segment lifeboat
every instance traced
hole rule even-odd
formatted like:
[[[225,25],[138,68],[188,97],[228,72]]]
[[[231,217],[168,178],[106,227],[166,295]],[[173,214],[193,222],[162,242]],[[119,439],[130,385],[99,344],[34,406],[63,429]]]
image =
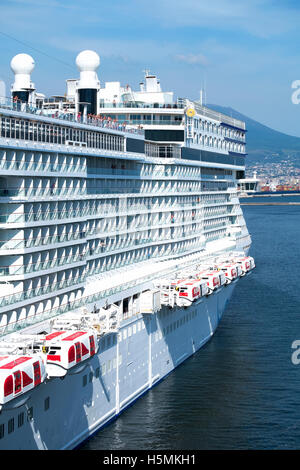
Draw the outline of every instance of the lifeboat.
[[[206,271],[198,273],[197,274],[198,279],[205,280],[208,287],[208,294],[212,293],[221,286],[220,274],[219,272],[215,270],[216,271]]]
[[[238,278],[238,266],[235,264],[224,264],[220,266],[220,269],[224,272],[226,280],[226,284],[228,284]]]
[[[250,271],[255,268],[255,264],[254,259],[253,257],[247,256],[248,257],[237,258],[236,261],[241,267],[242,271],[242,275],[244,275]]]
[[[29,355],[20,356],[22,355],[9,355],[0,357],[0,404],[3,405],[17,398],[21,398],[22,395],[40,385],[46,378],[46,371],[45,362],[42,356],[37,354]],[[16,405],[20,406],[20,400],[18,400]]]
[[[176,304],[181,307],[186,307],[191,305],[191,303],[197,300],[202,296],[206,294],[208,290],[205,282],[202,282],[198,279],[182,281],[176,286],[177,295],[176,298]]]
[[[56,331],[46,336],[41,347],[42,352],[46,353],[46,366],[48,377],[60,377],[65,376],[70,369],[81,364],[97,352],[97,335],[95,330],[81,331],[72,331]]]

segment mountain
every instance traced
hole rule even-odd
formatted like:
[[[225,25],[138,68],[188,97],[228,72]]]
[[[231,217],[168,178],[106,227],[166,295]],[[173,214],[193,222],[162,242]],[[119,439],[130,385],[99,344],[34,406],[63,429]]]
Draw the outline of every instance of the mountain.
[[[248,162],[262,162],[262,160],[271,160],[273,159],[278,162],[287,158],[294,160],[299,167],[300,163],[300,138],[285,134],[272,129],[262,124],[255,120],[248,117],[229,107],[225,107],[212,104],[207,105],[207,107],[214,110],[244,121],[246,125],[247,132],[246,137],[248,158]]]

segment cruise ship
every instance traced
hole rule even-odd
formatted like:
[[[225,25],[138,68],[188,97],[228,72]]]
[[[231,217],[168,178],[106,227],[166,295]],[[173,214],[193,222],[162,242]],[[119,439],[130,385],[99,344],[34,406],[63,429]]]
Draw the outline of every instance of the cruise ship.
[[[97,72],[101,60],[95,51],[84,50],[75,58],[80,78],[67,80],[65,94],[48,97],[36,89],[31,77],[36,62],[27,54],[19,54],[10,61],[14,77],[10,96],[0,100],[0,385],[0,449],[76,449],[204,345],[214,334],[237,283],[246,281],[256,263],[248,253],[251,242],[237,195],[237,181],[244,178],[245,160],[245,123],[209,109],[200,102],[184,98],[174,98],[173,92],[163,92],[157,77],[147,71],[138,91],[118,82],[100,83]]]

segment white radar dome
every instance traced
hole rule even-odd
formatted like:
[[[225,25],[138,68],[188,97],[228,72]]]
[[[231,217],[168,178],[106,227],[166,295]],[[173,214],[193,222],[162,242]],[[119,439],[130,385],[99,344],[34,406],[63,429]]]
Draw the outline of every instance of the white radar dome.
[[[76,60],[76,64],[79,70],[82,71],[96,71],[100,64],[100,59],[99,55],[95,52],[90,50],[84,50],[77,55]]]
[[[34,59],[29,55],[24,53],[16,55],[11,61],[10,65],[12,70],[15,74],[30,74],[33,70],[35,66],[35,64]]]

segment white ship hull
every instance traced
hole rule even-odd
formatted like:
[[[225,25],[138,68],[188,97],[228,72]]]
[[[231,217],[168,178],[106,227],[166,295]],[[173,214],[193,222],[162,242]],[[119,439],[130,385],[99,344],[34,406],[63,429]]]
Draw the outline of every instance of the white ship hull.
[[[200,300],[188,308],[180,308],[170,309],[165,307],[155,315],[137,315],[123,322],[119,332],[122,341],[117,340],[117,335],[110,335],[110,344],[103,348],[101,339],[98,354],[86,362],[85,369],[68,374],[63,378],[52,378],[30,393],[25,404],[15,409],[6,409],[2,411],[2,420],[8,421],[14,417],[15,427],[13,440],[8,433],[1,441],[1,449],[72,449],[78,446],[110,421],[116,418],[119,414],[184,361],[202,347],[213,335],[220,321],[237,280],[213,294]],[[18,417],[19,413],[25,413],[24,424],[18,429]],[[106,364],[106,373],[101,375],[101,364]],[[49,409],[45,410],[45,400],[49,396]],[[96,377],[96,368],[100,368],[100,376]],[[172,324],[172,331],[166,331]],[[116,362],[116,356],[122,359]],[[126,330],[126,340],[123,339]],[[29,419],[32,413],[34,419]],[[131,333],[128,337],[129,329]]]

